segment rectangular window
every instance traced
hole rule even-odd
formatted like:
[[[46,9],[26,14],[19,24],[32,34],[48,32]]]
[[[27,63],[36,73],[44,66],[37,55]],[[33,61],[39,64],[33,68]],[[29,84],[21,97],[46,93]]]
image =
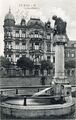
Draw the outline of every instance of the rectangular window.
[[[34,34],[33,36],[34,38],[38,38],[40,36],[38,34]]]
[[[70,57],[70,53],[68,51],[67,56],[68,57]]]
[[[47,51],[51,51],[51,45],[49,44],[47,44]]]
[[[35,39],[37,35],[35,33],[34,35]]]
[[[11,36],[11,32],[9,31],[7,31],[6,34],[6,36]]]
[[[19,31],[16,31],[16,33],[19,33]]]
[[[39,55],[35,55],[34,63],[35,62],[39,62]]]
[[[22,45],[26,45],[25,41],[24,43],[23,41]]]
[[[7,44],[7,42],[5,42],[5,47]]]
[[[50,35],[47,35],[47,39],[50,39]]]
[[[70,70],[67,70],[67,75],[70,76]]]
[[[17,40],[15,43],[15,49],[19,49],[19,42]]]
[[[15,42],[16,45],[19,45],[19,42]]]
[[[37,36],[40,38],[42,38],[42,35]]]
[[[39,43],[35,43],[35,50],[38,50],[39,48]]]
[[[23,34],[25,34],[25,31],[22,31]]]
[[[23,33],[22,32],[22,37],[25,38],[25,34]]]
[[[39,49],[39,45],[35,45],[35,50],[38,50]]]
[[[16,45],[19,45],[19,42],[16,42]]]
[[[55,63],[55,57],[53,57],[53,63]]]
[[[71,73],[72,75],[73,77],[75,75],[75,71],[73,69]]]
[[[47,56],[47,60],[50,60],[50,56]]]
[[[33,38],[33,34],[31,34],[30,37]]]
[[[74,44],[71,44],[72,47],[74,47]]]
[[[26,55],[24,54],[22,54],[22,57],[26,57]]]
[[[8,42],[9,45],[11,45],[11,42]]]
[[[72,52],[71,57],[75,57],[75,54],[73,53]]]
[[[22,31],[22,37],[25,38],[25,31]]]
[[[19,31],[16,31],[16,37],[19,37]]]
[[[10,57],[11,57],[10,53],[9,56]]]
[[[16,56],[18,59],[19,55],[19,54],[17,54]]]

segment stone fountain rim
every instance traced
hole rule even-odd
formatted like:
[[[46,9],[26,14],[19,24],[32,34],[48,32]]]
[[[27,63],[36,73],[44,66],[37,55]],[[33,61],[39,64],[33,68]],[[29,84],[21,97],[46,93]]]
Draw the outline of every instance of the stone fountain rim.
[[[1,103],[0,107],[2,110],[3,114],[5,114],[11,116],[17,117],[20,118],[18,117],[23,118],[38,118],[43,117],[41,118],[48,117],[53,116],[53,117],[57,116],[68,115],[74,112],[75,110],[75,104],[71,99],[70,101],[63,104],[48,105],[38,105],[40,106],[37,105],[33,106],[35,105],[31,106],[33,105],[29,106],[15,105],[13,105],[9,104],[4,101]]]
[[[75,104],[74,101],[70,101],[62,104],[48,105],[31,105],[25,106],[13,104],[5,103],[7,102],[2,102],[0,106],[6,108],[19,109],[23,109],[27,110],[30,109],[28,110],[41,109],[49,109],[47,110],[52,109],[50,110],[55,109],[60,109],[69,107],[74,105]]]

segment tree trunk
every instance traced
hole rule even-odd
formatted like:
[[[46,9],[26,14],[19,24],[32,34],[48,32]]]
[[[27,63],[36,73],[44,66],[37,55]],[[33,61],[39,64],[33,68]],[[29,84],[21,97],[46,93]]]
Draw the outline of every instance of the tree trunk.
[[[24,70],[24,76],[26,76],[26,70]]]

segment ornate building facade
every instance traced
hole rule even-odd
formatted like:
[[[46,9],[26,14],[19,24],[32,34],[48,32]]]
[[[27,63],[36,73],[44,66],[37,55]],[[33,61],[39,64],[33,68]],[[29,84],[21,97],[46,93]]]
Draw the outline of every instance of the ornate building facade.
[[[49,61],[53,62],[53,55],[52,48],[53,50],[52,39],[52,35],[53,35],[50,21],[47,21],[47,23],[43,23],[39,18],[30,18],[30,19],[26,24],[26,20],[24,19],[22,19],[20,24],[16,24],[15,21],[15,19],[10,10],[9,9],[9,13],[5,16],[4,23],[4,53],[5,57],[9,59],[11,62],[12,63],[16,64],[17,60],[21,57],[24,56],[28,57],[32,60],[34,61],[34,65],[38,68],[35,69],[38,69],[40,68],[36,66],[40,66],[40,61],[45,60],[51,60]],[[37,71],[39,70],[35,70]]]
[[[47,60],[47,59],[51,60],[51,55],[52,43],[51,45],[52,41],[52,33],[51,26],[49,20],[47,23],[43,23],[40,19],[33,18],[29,18],[31,19],[26,23],[25,19],[22,19],[20,24],[15,24],[15,19],[10,10],[9,9],[9,13],[5,16],[4,23],[4,46],[5,44],[4,49],[4,53],[7,58],[9,58],[10,61],[16,63],[18,59],[24,55],[24,56],[28,57],[38,64],[39,61],[44,59]]]

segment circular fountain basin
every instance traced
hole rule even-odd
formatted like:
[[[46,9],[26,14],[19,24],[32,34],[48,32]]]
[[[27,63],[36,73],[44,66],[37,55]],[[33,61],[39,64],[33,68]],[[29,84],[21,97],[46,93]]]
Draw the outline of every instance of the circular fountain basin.
[[[38,118],[42,117],[41,118],[45,117],[56,116],[60,116],[69,114],[75,111],[75,105],[73,101],[71,99],[70,101],[63,104],[53,104],[53,105],[45,103],[46,102],[40,103],[42,102],[38,102],[33,99],[26,99],[26,106],[24,106],[24,101],[23,97],[22,99],[18,98],[20,99],[8,99],[1,103],[3,104],[0,105],[1,107],[1,109],[3,113],[8,115],[17,117],[22,118]]]

